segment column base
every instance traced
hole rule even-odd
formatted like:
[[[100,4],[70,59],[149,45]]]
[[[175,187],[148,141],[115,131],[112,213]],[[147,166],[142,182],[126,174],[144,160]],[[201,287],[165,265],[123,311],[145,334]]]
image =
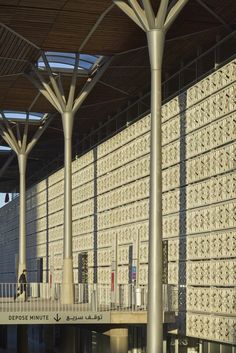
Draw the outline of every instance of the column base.
[[[73,260],[68,258],[63,260],[63,275],[61,293],[61,303],[64,304],[73,304],[74,302],[74,290],[73,271]]]
[[[28,326],[26,325],[17,325],[17,353],[28,353]]]
[[[77,344],[78,346],[77,337],[77,327],[70,325],[64,325],[64,326],[61,332],[62,338],[61,336],[61,341],[60,352],[63,353],[76,353],[77,351]]]
[[[128,351],[128,329],[124,328],[116,328],[112,329],[108,332],[105,333],[110,336],[110,352],[113,353],[127,353]]]

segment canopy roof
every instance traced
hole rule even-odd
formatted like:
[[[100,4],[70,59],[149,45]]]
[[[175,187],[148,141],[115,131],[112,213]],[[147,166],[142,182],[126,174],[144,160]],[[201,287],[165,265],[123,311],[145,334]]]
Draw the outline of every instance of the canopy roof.
[[[80,52],[80,58],[78,74],[77,93],[84,85],[88,75],[92,74],[93,68],[101,58],[114,56],[114,60],[81,107],[76,116],[74,128],[74,145],[78,142],[147,92],[150,88],[150,73],[148,53],[145,33],[114,5],[111,0],[43,0],[39,1],[25,0],[0,0],[0,109],[7,111],[32,111],[42,114],[56,111],[23,74],[31,69],[33,65],[45,70],[41,58],[43,50],[46,54],[56,75],[60,78],[66,94],[68,94],[75,53]],[[200,74],[212,69],[215,60],[224,61],[235,52],[235,22],[236,4],[235,0],[190,0],[168,32],[166,38],[163,66],[163,80],[173,75],[189,62],[227,36],[234,33],[220,48],[201,59],[199,66],[194,63],[181,73],[181,80],[174,78],[165,87],[164,98],[179,90],[179,80],[182,86],[196,79],[197,69]],[[29,179],[28,186],[63,164],[63,135],[60,116],[56,116],[50,125],[30,154],[27,171]],[[0,191],[18,190],[18,170],[17,159],[15,158],[0,177]],[[120,126],[124,123],[126,118],[131,119],[149,108],[149,98],[147,97],[141,104],[119,119]],[[91,143],[106,137],[109,132],[104,127]],[[0,153],[0,171],[8,159],[8,153]],[[32,122],[29,133],[33,134],[37,126]],[[74,153],[80,153],[82,146],[75,146]],[[153,7],[158,8],[159,0],[154,0]],[[0,145],[5,145],[1,138]],[[85,143],[84,148],[89,145]]]

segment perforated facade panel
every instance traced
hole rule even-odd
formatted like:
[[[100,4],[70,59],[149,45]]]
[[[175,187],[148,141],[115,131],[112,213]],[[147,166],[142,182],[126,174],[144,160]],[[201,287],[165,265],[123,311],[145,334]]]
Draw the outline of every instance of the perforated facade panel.
[[[163,130],[163,237],[168,243],[168,282],[180,289],[178,303],[180,312],[186,313],[186,335],[236,344],[236,157],[236,103],[235,99],[236,83],[236,59],[202,80],[164,105],[162,110]],[[116,271],[117,285],[130,283],[130,266],[137,266],[137,275],[136,279],[139,284],[147,284],[148,262],[149,173],[150,131],[150,116],[146,116],[105,142],[73,162],[73,245],[75,282],[78,282],[78,253],[88,253],[88,282],[92,283],[97,278],[98,283],[110,283],[112,269]],[[43,256],[44,278],[46,281],[46,270],[51,271],[54,282],[61,281],[63,241],[63,171],[62,169],[29,190],[27,194],[27,260],[30,278],[33,282],[36,278],[36,259]],[[0,209],[0,221],[1,245],[0,250],[1,282],[14,282],[15,264],[13,260],[18,248],[18,200],[14,201]]]

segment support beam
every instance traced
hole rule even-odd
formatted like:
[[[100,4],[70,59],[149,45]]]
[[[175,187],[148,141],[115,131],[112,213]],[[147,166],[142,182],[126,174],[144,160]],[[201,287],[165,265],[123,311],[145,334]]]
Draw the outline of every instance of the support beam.
[[[141,29],[145,31],[145,29],[142,24],[141,24],[134,11],[131,7],[127,5],[125,1],[119,0],[113,0],[113,1],[121,10],[122,11],[136,23]]]
[[[230,32],[232,32],[232,28],[230,27],[226,21],[225,22],[221,16],[220,16],[205,3],[204,1],[200,0],[196,0],[200,5],[216,19],[222,24],[223,24],[226,29]]]
[[[0,178],[2,177],[7,169],[11,163],[12,161],[15,157],[14,153],[11,153],[8,158],[7,160],[0,170]]]
[[[29,145],[24,144],[27,155],[29,154],[39,139],[43,133],[48,127],[51,122],[55,116],[54,114],[49,116],[47,113],[45,118],[43,122],[42,123],[39,127],[38,129],[33,136],[31,140],[28,144]],[[24,135],[25,137],[25,134]]]
[[[107,14],[111,11],[114,6],[114,4],[111,4],[108,8],[104,10],[104,11],[99,17],[95,24],[93,26],[88,34],[81,44],[79,48],[80,53],[84,47],[87,43],[97,28]]]
[[[99,83],[107,87],[112,88],[112,89],[117,91],[127,96],[131,95],[127,92],[112,85],[104,82],[100,80],[100,81]]]
[[[175,20],[180,12],[184,7],[187,4],[188,0],[178,0],[175,4],[171,9],[167,15],[164,25],[164,30],[167,31]],[[163,1],[165,0],[161,0]]]
[[[87,82],[81,91],[76,99],[75,99],[73,107],[73,112],[76,113],[88,95],[92,90],[95,85],[100,79],[111,63],[113,59],[114,58],[109,58],[101,67],[97,68],[97,71],[94,77],[87,80]]]

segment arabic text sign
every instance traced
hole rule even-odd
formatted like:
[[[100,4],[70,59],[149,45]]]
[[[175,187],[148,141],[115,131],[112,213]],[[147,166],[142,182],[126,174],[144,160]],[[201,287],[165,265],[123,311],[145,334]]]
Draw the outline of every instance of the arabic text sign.
[[[74,324],[78,323],[87,324],[92,323],[90,324],[103,323],[110,323],[110,312],[54,312],[38,313],[34,312],[16,313],[9,313],[5,312],[0,314],[0,324],[59,324],[74,323]]]

